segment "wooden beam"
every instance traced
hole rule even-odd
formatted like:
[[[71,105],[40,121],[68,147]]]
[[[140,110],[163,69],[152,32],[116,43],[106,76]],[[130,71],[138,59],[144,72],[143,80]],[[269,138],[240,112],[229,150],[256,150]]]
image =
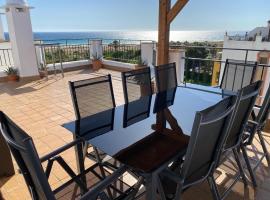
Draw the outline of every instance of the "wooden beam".
[[[170,27],[170,23],[168,23],[167,16],[167,15],[171,8],[171,0],[159,0],[159,23],[158,42],[158,65],[160,65],[168,63],[169,47],[169,41]]]
[[[174,5],[170,10],[167,15],[167,22],[170,24],[178,14],[184,7],[188,2],[190,0],[177,0],[177,1]]]

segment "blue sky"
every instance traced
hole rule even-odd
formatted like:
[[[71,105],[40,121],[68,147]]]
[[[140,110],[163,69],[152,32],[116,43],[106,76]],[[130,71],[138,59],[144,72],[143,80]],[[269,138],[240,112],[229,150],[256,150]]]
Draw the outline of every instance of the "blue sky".
[[[157,30],[158,20],[158,4],[159,0],[28,0],[29,4],[35,7],[31,12],[33,27],[34,31],[71,31],[94,30]],[[187,5],[174,21],[172,25],[172,30],[218,30],[222,31],[243,30],[248,30],[258,26],[265,26],[267,20],[270,19],[270,0],[190,0]],[[4,4],[5,0],[0,0],[1,4]],[[174,3],[176,0],[172,0]]]

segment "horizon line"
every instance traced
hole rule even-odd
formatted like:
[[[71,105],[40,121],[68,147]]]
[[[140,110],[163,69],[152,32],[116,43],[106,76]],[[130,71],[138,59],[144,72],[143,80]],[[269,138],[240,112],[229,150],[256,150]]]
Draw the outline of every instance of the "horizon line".
[[[158,30],[126,30],[122,29],[116,30],[113,29],[109,30],[100,30],[96,29],[91,30],[85,29],[78,30],[78,29],[73,30],[69,29],[57,30],[58,29],[52,30],[54,29],[50,30],[43,29],[45,30],[39,29],[35,29],[37,30],[33,30],[33,32],[45,32],[43,33],[50,32],[60,33],[63,32],[82,32],[158,32]],[[246,30],[226,30],[228,31],[220,30],[172,30],[169,32],[225,32],[246,32]],[[8,33],[8,31],[5,31],[5,33]]]

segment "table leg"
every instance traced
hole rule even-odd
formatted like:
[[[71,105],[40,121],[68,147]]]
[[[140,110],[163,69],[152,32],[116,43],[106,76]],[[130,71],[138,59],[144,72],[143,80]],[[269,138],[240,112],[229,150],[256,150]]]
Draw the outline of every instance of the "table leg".
[[[83,151],[84,145],[87,145],[83,143],[78,143],[75,147],[75,154],[76,158],[77,170],[79,174],[83,173],[85,170],[84,159],[84,155]],[[81,176],[81,180],[85,185],[86,187],[86,178],[85,176]],[[74,140],[78,139],[77,138],[76,134],[75,136],[74,134]],[[83,190],[80,191],[83,192]]]
[[[157,189],[156,185],[157,181],[156,183],[157,178],[156,180],[156,175],[152,174],[148,174],[150,175],[147,175],[145,180],[146,182],[146,200],[156,200],[156,197]]]

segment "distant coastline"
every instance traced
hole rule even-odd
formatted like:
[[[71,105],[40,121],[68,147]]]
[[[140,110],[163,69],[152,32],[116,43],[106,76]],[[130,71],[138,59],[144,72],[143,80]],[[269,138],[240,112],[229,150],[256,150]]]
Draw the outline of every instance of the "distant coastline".
[[[115,39],[138,40],[150,40],[157,41],[158,35],[158,31],[90,31],[88,32],[34,32],[34,36],[35,40],[58,40],[67,39],[71,40],[78,39],[88,39],[86,38],[95,39],[99,39],[110,40]],[[176,42],[176,41],[183,42],[187,41],[192,42],[199,41],[197,42],[210,41],[208,42],[215,41],[223,41],[225,32],[223,31],[171,31],[170,40]],[[244,35],[246,31],[232,31],[227,33],[230,35]],[[5,33],[7,40],[9,34]]]

